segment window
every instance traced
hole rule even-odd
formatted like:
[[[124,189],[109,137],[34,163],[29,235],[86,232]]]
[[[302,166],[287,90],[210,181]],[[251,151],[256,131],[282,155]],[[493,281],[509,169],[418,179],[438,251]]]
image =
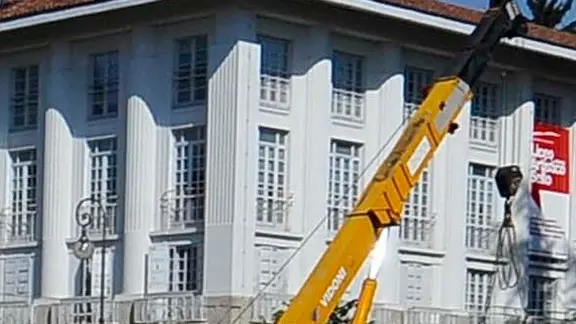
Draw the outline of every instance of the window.
[[[75,296],[80,297],[95,297],[100,296],[101,282],[101,278],[104,277],[104,296],[111,296],[113,287],[114,250],[109,248],[105,250],[104,260],[105,266],[104,276],[102,276],[102,248],[96,248],[91,258],[84,260],[79,260],[74,279]],[[71,316],[73,323],[95,323],[99,317],[99,306],[90,301],[79,301],[74,303]],[[110,312],[105,308],[106,313]],[[110,316],[110,313],[104,316]]]
[[[535,93],[533,98],[535,107],[535,122],[553,125],[562,125],[561,116],[561,102],[560,98],[540,93]]]
[[[13,68],[11,72],[11,82],[10,119],[10,125],[11,129],[16,130],[24,128],[32,128],[37,126],[38,118],[39,94],[39,69],[37,65],[33,65]]]
[[[484,311],[487,299],[490,298],[491,283],[493,276],[493,272],[469,269],[467,271],[466,283],[465,300],[466,310],[472,313],[480,314]]]
[[[93,286],[92,279],[92,259],[87,259],[85,260],[80,260],[78,268],[76,269],[75,278],[75,296],[80,297],[89,297],[93,296],[92,290]],[[92,303],[81,302],[75,303],[72,311],[73,323],[90,323],[95,321],[96,317],[96,310]]]
[[[495,168],[478,164],[470,163],[468,170],[467,207],[466,226],[466,247],[470,249],[479,250],[488,250],[492,248],[493,234],[495,233],[495,229],[492,224],[495,200],[494,193],[495,186],[494,179]]]
[[[543,317],[554,311],[554,307],[557,290],[556,284],[556,280],[551,278],[539,276],[529,276],[529,284],[528,297],[527,310],[530,315]]]
[[[422,245],[420,244],[428,245],[432,243],[432,225],[434,220],[431,216],[430,207],[430,175],[428,171],[424,170],[419,181],[414,187],[403,210],[404,217],[399,230],[400,239],[407,243]]]
[[[400,238],[405,242],[419,244],[431,244],[432,241],[431,228],[433,220],[430,211],[430,172],[426,168],[422,173],[419,181],[412,190],[404,209],[404,217],[401,224],[399,232]],[[403,118],[405,123],[418,108],[424,98],[426,87],[432,84],[434,75],[434,71],[410,66],[405,66],[404,100],[404,105]]]
[[[402,285],[402,293],[404,302],[410,306],[425,306],[429,304],[431,300],[430,281],[431,283],[430,272],[430,268],[424,264],[408,262],[404,262],[402,265],[403,276]]]
[[[404,103],[403,120],[405,121],[410,118],[412,114],[416,111],[424,99],[425,89],[432,84],[434,75],[434,70],[423,69],[409,66],[405,66],[404,93]]]
[[[32,257],[27,255],[9,255],[0,261],[0,265],[2,268],[2,274],[4,278],[2,287],[3,289],[0,296],[0,300],[5,301],[21,301],[30,299],[32,296],[32,283],[33,261]]]
[[[189,37],[176,40],[175,45],[175,60],[173,76],[173,94],[174,108],[184,108],[205,103],[207,96],[207,77],[208,59],[207,36],[203,35],[199,36]]]
[[[360,155],[361,145],[342,141],[332,140],[330,148],[328,194],[327,202],[328,208],[328,231],[337,231],[342,224],[346,214],[354,205],[359,193],[358,180],[360,172],[361,159]]]
[[[332,117],[347,119],[357,121],[362,121],[364,116],[364,75],[363,58],[359,56],[337,51],[333,53],[332,64]]]
[[[257,270],[256,268],[257,282],[256,291],[263,289],[268,282],[275,276],[277,276],[266,289],[266,293],[272,293],[283,294],[287,293],[288,276],[286,268],[280,273],[281,268],[290,255],[290,249],[281,248],[274,246],[264,245],[260,245],[256,247],[256,260]]]
[[[181,246],[174,246],[169,249],[169,270],[169,291],[175,291],[179,292],[186,291],[199,291],[201,284],[201,277],[202,269],[201,260],[202,250],[196,246],[190,245],[185,245]]]
[[[92,296],[92,271],[91,259],[87,259],[83,260],[80,260],[79,265],[77,269],[75,277],[76,285],[75,284],[76,290],[76,296]]]
[[[203,125],[190,128],[180,129],[173,130],[174,148],[173,198],[169,203],[169,208],[164,209],[164,226],[170,229],[181,228],[189,228],[204,219],[206,154],[206,127]]]
[[[287,108],[289,105],[289,90],[290,86],[289,63],[289,58],[290,42],[286,40],[271,37],[259,36],[258,40],[261,45],[261,76],[260,99],[262,104],[269,105],[273,105],[280,108]]]
[[[498,119],[497,115],[498,105],[498,85],[483,82],[479,82],[474,88],[474,96],[471,105],[470,134],[470,138],[485,144],[496,145],[497,141]]]
[[[28,149],[24,150],[15,150],[10,152],[11,164],[10,207],[8,213],[3,216],[4,218],[2,222],[3,230],[2,234],[3,243],[8,244],[26,243],[35,240],[36,202],[37,170],[35,149]]]
[[[259,130],[259,149],[258,164],[257,187],[257,209],[256,220],[258,224],[277,227],[286,226],[286,221],[285,217],[287,213],[287,164],[288,160],[287,153],[287,140],[288,132],[262,127]]]
[[[100,294],[102,260],[102,248],[99,247],[95,249],[94,253],[90,259],[80,260],[77,267],[75,277],[76,296],[99,296]],[[106,266],[104,277],[105,283],[105,295],[110,296],[112,289],[112,282],[114,255],[114,251],[108,247],[105,251],[105,268]]]
[[[203,244],[179,244],[159,243],[151,246],[149,256],[149,292],[201,292],[203,277],[203,265],[204,257]]]
[[[115,137],[92,140],[88,141],[89,153],[89,191],[91,197],[101,202],[107,211],[108,223],[104,224],[104,215],[96,210],[91,211],[94,215],[102,215],[101,217],[97,217],[90,226],[89,230],[99,233],[106,226],[107,232],[111,234],[115,233],[117,200],[117,166],[117,141]],[[96,206],[90,206],[95,209],[99,207]]]
[[[119,106],[119,55],[118,51],[110,51],[107,52],[90,55],[91,75],[91,82],[89,92],[90,100],[90,117],[95,118],[117,117]]]

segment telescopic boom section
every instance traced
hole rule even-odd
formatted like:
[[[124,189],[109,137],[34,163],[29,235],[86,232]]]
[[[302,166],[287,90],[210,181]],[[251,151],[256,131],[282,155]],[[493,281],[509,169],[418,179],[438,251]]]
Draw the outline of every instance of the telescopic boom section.
[[[490,59],[490,54],[501,38],[518,36],[524,29],[525,21],[516,5],[508,0],[493,3],[493,7],[486,11],[480,23],[469,37],[464,51],[455,56],[445,76],[435,81],[423,102],[411,118],[392,151],[380,166],[354,208],[309,276],[278,322],[282,324],[311,324],[326,323],[347,288],[353,280],[369,254],[382,230],[386,227],[400,224],[402,210],[411,190],[446,136],[457,129],[455,121],[464,105],[472,96],[470,89],[479,78]]]

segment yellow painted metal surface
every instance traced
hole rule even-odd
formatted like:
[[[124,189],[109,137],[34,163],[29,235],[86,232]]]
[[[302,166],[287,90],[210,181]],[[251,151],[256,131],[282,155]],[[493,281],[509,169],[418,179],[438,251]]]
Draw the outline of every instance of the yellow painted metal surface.
[[[413,115],[399,140],[388,157],[384,160],[360,197],[354,209],[347,217],[342,226],[308,278],[279,321],[280,324],[311,324],[326,323],[330,315],[338,304],[344,293],[367,258],[383,228],[399,224],[403,208],[410,192],[429,163],[440,144],[447,135],[465,103],[471,99],[471,93],[467,84],[455,77],[437,81],[420,107]]]
[[[352,324],[366,324],[369,318],[374,296],[376,292],[377,285],[377,281],[373,279],[368,278],[364,280],[356,309],[356,312]]]

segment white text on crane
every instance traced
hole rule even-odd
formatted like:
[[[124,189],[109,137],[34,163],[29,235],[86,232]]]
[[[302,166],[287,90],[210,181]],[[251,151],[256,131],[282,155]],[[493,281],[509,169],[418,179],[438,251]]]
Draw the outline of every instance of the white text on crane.
[[[347,275],[347,271],[344,267],[340,267],[340,268],[335,276],[332,280],[331,284],[330,285],[326,290],[320,301],[320,304],[326,308],[333,298],[336,292],[340,287],[344,281]]]

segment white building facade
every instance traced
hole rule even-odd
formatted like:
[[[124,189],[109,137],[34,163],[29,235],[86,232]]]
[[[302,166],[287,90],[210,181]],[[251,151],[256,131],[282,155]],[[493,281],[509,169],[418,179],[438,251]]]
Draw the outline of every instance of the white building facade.
[[[421,89],[439,75],[450,56],[450,42],[462,40],[470,25],[390,4],[350,1],[353,10],[345,11],[330,2],[313,4],[264,2],[190,5],[184,1],[142,1],[137,5],[113,0],[0,23],[0,178],[1,226],[0,239],[0,309],[8,321],[42,323],[97,323],[101,279],[105,281],[107,323],[139,323],[196,321],[210,323],[243,323],[267,318],[297,291],[343,221],[344,216],[402,130],[402,124],[422,99]],[[576,49],[525,39],[501,51],[475,90],[476,98],[462,111],[458,133],[446,140],[407,202],[403,226],[391,231],[388,259],[382,271],[374,318],[383,323],[405,309],[465,316],[483,310],[495,269],[494,234],[504,211],[494,183],[494,169],[500,165],[519,164],[529,178],[534,120],[562,126],[574,137],[576,79],[566,71],[576,66]],[[564,316],[575,306],[569,254],[560,257],[545,255],[523,264],[529,288],[518,298],[518,289],[497,293],[492,308],[516,314],[523,308],[536,309],[537,315]],[[92,259],[78,261],[71,249],[81,233],[75,216],[86,212],[96,216],[86,231],[97,246]],[[568,246],[576,234],[576,195],[571,191],[563,202],[549,211],[566,219],[563,235]],[[345,298],[355,298],[363,272]],[[91,203],[79,205],[88,197],[100,201],[106,213]],[[362,17],[367,21],[338,26],[339,19],[356,21]],[[238,315],[257,294],[257,299],[242,316]],[[528,238],[526,230],[519,230],[519,240]],[[7,43],[19,33],[27,36]]]

